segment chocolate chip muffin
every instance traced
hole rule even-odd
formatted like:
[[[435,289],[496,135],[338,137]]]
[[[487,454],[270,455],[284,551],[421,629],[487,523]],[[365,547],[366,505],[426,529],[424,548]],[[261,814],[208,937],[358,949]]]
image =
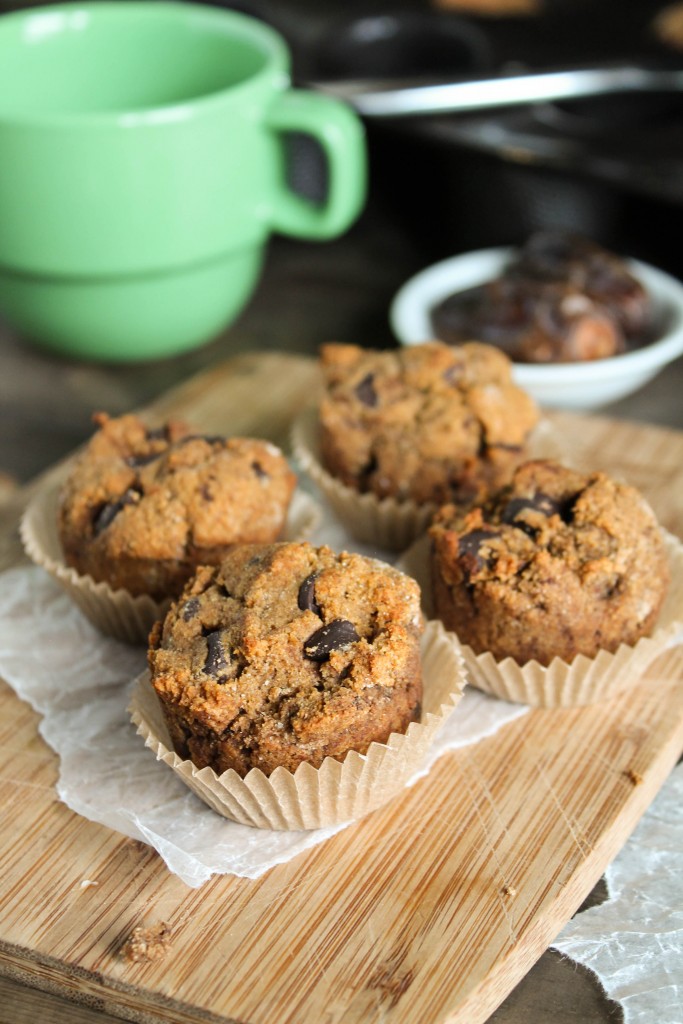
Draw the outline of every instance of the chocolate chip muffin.
[[[342,760],[350,749],[364,753],[373,741],[385,742],[392,732],[404,732],[410,722],[419,719],[422,688],[419,643],[421,631],[420,592],[416,582],[388,565],[372,559],[299,542],[235,547],[217,567],[201,567],[163,621],[155,626],[150,637],[149,663],[151,680],[162,706],[175,750],[200,768],[209,765],[219,774],[231,768],[243,777],[254,766],[268,775],[279,765],[293,772],[302,761],[318,767],[327,755]]]
[[[558,231],[537,232],[514,255],[498,278],[447,297],[432,311],[434,331],[443,341],[454,344],[473,338],[496,345],[514,361],[524,363],[563,363],[608,358],[645,343],[653,337],[654,327],[652,305],[648,292],[622,259],[589,239]]]
[[[523,459],[526,440],[539,415],[531,398],[512,383],[510,363],[506,356],[491,346],[472,343],[453,348],[436,341],[399,350],[373,351],[351,345],[327,344],[320,350],[325,389],[319,408],[321,457],[330,474],[359,493],[370,492],[380,498],[410,499],[418,503],[471,502],[507,482],[515,466]]]
[[[132,414],[113,419],[99,413],[95,418],[98,428],[64,485],[59,499],[58,528],[66,563],[79,572],[135,595],[147,594],[158,600],[177,595],[198,564],[217,564],[233,544],[277,540],[283,528],[296,479],[282,453],[270,443],[256,439],[199,436],[181,422],[170,422],[158,429],[148,429],[141,419]]]
[[[510,656],[521,665],[533,659],[547,667],[555,656],[569,663],[579,652],[593,658],[600,650],[614,651],[622,644],[631,645],[652,631],[668,587],[669,573],[663,539],[653,512],[637,490],[598,472],[586,475],[550,461],[531,461],[519,467],[509,485],[483,505],[463,514],[451,505],[440,509],[431,527],[433,596],[437,617],[478,655],[488,651],[498,660]]]

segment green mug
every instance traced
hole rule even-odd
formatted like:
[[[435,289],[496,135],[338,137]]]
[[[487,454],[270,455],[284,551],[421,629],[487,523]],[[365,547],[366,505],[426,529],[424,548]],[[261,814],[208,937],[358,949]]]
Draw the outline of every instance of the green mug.
[[[324,95],[290,88],[288,48],[279,34],[262,22],[237,12],[183,2],[104,1],[29,9],[0,16],[0,315],[26,336],[51,349],[78,357],[124,362],[172,355],[204,343],[230,324],[246,304],[258,280],[269,235],[274,232],[312,240],[327,240],[344,232],[361,211],[366,191],[366,153],[362,124],[348,107]],[[318,204],[299,195],[287,185],[286,134],[305,133],[316,139],[326,157],[328,185],[326,199]]]

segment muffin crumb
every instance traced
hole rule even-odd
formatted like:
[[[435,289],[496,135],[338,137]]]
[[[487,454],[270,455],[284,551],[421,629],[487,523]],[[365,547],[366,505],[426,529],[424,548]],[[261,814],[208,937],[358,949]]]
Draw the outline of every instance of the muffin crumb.
[[[121,948],[121,957],[130,963],[151,962],[159,961],[165,958],[171,947],[172,939],[170,926],[165,922],[160,922],[148,927],[136,926]]]

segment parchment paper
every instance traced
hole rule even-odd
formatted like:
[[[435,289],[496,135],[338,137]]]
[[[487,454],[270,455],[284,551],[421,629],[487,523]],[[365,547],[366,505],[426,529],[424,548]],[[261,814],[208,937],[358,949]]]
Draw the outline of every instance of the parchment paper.
[[[595,973],[609,997],[622,1005],[625,1024],[681,1024],[683,1020],[683,765],[679,765],[672,773],[626,845],[607,869],[605,876],[609,893],[608,901],[575,916],[553,944],[554,948],[586,966]]]
[[[224,820],[207,807],[164,765],[156,760],[137,735],[126,711],[134,678],[145,668],[145,649],[128,646],[100,635],[56,583],[38,567],[13,569],[0,576],[0,675],[41,714],[40,733],[61,758],[57,793],[68,806],[84,816],[154,846],[171,870],[191,886],[199,886],[216,872],[255,877],[333,834],[338,828],[285,833],[253,828]],[[479,740],[528,710],[474,692],[466,693],[447,727],[438,734],[427,761],[411,783],[427,772],[430,764],[446,750]]]

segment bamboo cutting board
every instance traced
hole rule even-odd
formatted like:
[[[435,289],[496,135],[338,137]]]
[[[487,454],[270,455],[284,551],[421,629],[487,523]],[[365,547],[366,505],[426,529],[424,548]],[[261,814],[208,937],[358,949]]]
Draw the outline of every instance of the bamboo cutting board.
[[[683,749],[683,650],[675,649],[662,656],[631,693],[592,708],[532,711],[489,739],[441,758],[429,776],[384,808],[256,881],[221,876],[193,891],[169,873],[154,851],[73,814],[56,797],[57,759],[37,734],[37,715],[0,682],[0,972],[133,1021],[202,1022],[252,1024],[481,1024],[554,939],[625,841]],[[186,415],[203,430],[259,434],[283,443],[290,420],[317,384],[315,366],[304,357],[271,354],[239,357],[194,380],[155,404],[154,413]],[[683,533],[683,433],[560,413],[553,417],[583,462],[618,473],[644,490],[667,529]],[[123,944],[136,926],[163,927],[167,940],[159,960],[131,963],[120,955]],[[15,526],[29,487],[0,514],[0,564],[4,567],[21,560]]]

